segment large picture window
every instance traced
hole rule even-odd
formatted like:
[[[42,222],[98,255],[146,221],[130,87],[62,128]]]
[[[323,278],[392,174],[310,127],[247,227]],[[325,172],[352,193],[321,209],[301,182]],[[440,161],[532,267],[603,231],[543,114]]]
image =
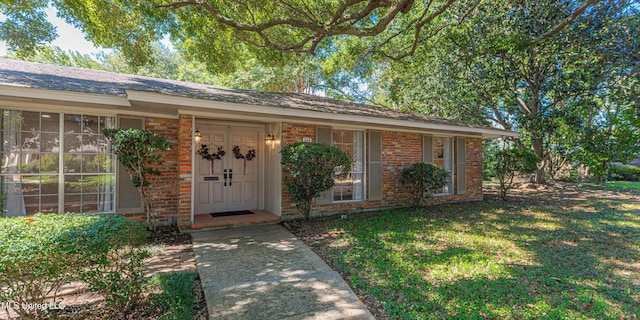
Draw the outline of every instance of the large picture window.
[[[340,179],[336,177],[333,191],[333,202],[350,201],[359,201],[363,200],[364,190],[364,134],[362,131],[342,130],[334,130],[332,134],[332,141],[333,145],[346,152],[352,157],[352,166],[349,175],[345,178]]]
[[[449,172],[449,177],[447,183],[444,187],[440,189],[435,191],[434,194],[438,194],[442,195],[451,194],[453,190],[453,178],[454,174],[453,169],[454,164],[453,147],[453,138],[445,137],[433,137],[433,161],[435,165]]]
[[[0,187],[5,196],[4,205],[4,214],[9,216],[33,214],[38,212],[51,213],[71,212],[75,213],[96,212],[114,212],[114,157],[107,142],[101,133],[101,129],[115,127],[115,117],[11,110],[0,110],[2,117],[0,125],[1,151]]]

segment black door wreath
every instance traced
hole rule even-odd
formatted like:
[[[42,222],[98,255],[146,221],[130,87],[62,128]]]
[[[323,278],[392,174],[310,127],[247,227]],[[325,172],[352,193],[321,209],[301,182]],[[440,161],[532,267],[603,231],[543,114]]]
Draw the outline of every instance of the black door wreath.
[[[240,150],[240,146],[234,146],[232,150],[232,151],[236,159],[244,159],[244,175],[246,175],[246,161],[250,161],[256,157],[256,153],[255,149],[250,149],[246,154],[242,154]]]
[[[213,175],[214,173],[214,160],[220,160],[226,153],[223,149],[223,147],[217,147],[217,152],[215,153],[210,153],[210,151],[208,145],[203,144],[199,150],[197,152],[202,158],[203,159],[211,161],[211,171]]]

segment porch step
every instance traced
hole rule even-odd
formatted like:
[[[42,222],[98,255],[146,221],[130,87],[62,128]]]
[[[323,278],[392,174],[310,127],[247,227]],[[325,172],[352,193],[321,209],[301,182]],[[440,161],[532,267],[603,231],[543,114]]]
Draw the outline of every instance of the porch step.
[[[213,217],[209,214],[197,215],[194,218],[194,223],[191,227],[192,230],[205,229],[213,229],[211,230],[220,229],[233,228],[251,225],[270,224],[277,223],[281,221],[280,217],[267,211],[261,210],[251,210],[254,214]]]

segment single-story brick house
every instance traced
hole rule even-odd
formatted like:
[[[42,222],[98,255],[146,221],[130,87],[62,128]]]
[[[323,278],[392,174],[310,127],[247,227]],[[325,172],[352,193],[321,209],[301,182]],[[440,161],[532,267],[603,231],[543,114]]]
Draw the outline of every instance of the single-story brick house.
[[[0,97],[2,146],[0,151],[3,159],[0,183],[5,194],[5,215],[25,215],[41,212],[119,213],[136,216],[143,212],[141,201],[126,172],[120,169],[101,132],[102,128],[146,128],[164,136],[175,146],[163,155],[162,174],[152,192],[155,208],[170,221],[177,218],[182,230],[193,228],[199,217],[215,212],[246,210],[265,211],[284,219],[296,216],[298,212],[283,186],[279,151],[283,145],[297,141],[315,141],[334,145],[350,153],[354,160],[350,176],[317,199],[313,210],[316,214],[354,209],[368,209],[406,206],[409,198],[399,181],[401,169],[415,162],[433,163],[451,172],[451,180],[432,201],[482,200],[482,139],[504,136],[515,136],[515,132],[433,118],[421,115],[303,94],[270,93],[214,87],[207,85],[82,69],[55,66],[4,59],[0,59]],[[197,152],[206,144],[212,154],[222,150],[227,153],[212,161],[206,160]]]

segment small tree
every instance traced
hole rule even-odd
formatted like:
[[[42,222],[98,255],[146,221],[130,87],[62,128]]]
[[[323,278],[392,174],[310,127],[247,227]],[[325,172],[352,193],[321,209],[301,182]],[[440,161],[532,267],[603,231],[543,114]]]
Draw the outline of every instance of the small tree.
[[[495,171],[500,183],[500,197],[504,200],[506,200],[508,190],[511,188],[514,176],[519,173],[522,174],[528,174],[536,172],[538,170],[537,165],[540,160],[534,153],[528,150],[516,149],[506,149],[495,152],[495,161],[493,164]]]
[[[435,190],[442,188],[446,185],[449,174],[446,170],[440,168],[434,165],[420,162],[421,163],[415,163],[409,167],[403,169],[402,173],[401,182],[408,190],[412,196],[413,206],[417,208],[422,204],[423,199],[431,197]]]
[[[288,191],[296,203],[296,206],[306,219],[310,217],[311,204],[312,200],[322,192],[331,189],[334,185],[334,177],[343,177],[347,176],[351,168],[351,157],[345,152],[336,147],[315,143],[297,142],[284,147],[281,152],[282,156],[281,162],[283,171],[286,175],[284,181]]]
[[[157,223],[157,219],[147,187],[151,184],[151,177],[161,175],[160,171],[153,166],[163,164],[162,158],[158,151],[170,149],[170,143],[162,136],[157,135],[153,132],[139,129],[104,129],[103,133],[111,143],[115,154],[118,159],[128,172],[134,185],[139,192],[143,201],[148,227],[155,229]]]

